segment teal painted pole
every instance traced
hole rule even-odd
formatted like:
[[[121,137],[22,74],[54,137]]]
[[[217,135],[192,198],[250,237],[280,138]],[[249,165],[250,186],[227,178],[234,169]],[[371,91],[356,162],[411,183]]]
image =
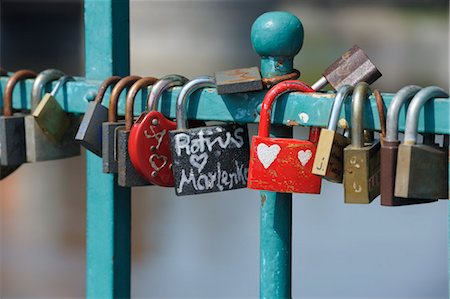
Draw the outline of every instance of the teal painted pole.
[[[86,293],[88,298],[130,298],[131,250],[131,193],[129,188],[122,188],[117,186],[116,175],[102,173],[102,162],[100,158],[87,151],[87,288]],[[129,0],[85,0],[85,64],[87,80],[103,80],[112,74],[123,76],[129,74]]]
[[[260,298],[291,298],[291,250],[292,228],[292,194],[261,191],[260,226]],[[251,35],[253,47],[261,57],[261,72],[263,77],[271,77],[290,73],[293,69],[293,58],[301,49],[303,42],[303,26],[296,16],[286,12],[270,12],[262,15],[253,23]],[[292,128],[286,127],[273,127],[270,134],[274,137],[280,137],[293,138]],[[276,107],[273,114],[276,114]]]

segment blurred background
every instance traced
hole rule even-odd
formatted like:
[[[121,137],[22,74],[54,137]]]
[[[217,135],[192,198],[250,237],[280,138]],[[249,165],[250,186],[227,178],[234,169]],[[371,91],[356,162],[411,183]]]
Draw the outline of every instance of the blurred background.
[[[406,84],[437,85],[448,90],[449,2],[440,0],[406,1],[346,1],[328,0],[302,1],[131,1],[131,73],[138,75],[162,76],[173,72],[192,77],[232,68],[259,65],[259,58],[252,49],[249,36],[252,22],[264,11],[289,10],[301,19],[305,32],[304,46],[295,60],[295,67],[302,71],[302,80],[313,84],[320,76],[323,70],[353,44],[357,44],[366,51],[384,76],[373,85],[385,92],[396,92]],[[447,202],[393,208],[381,207],[377,198],[371,205],[344,205],[342,186],[323,181],[322,196],[293,195],[293,298],[448,298]],[[133,189],[133,235],[132,296],[146,298],[179,297],[204,298],[256,298],[259,294],[259,198],[257,191],[244,190],[181,198],[176,198],[173,190],[154,186]],[[85,241],[86,197],[85,156],[81,157],[23,165],[13,174],[0,182],[0,298],[72,298],[85,296]],[[84,76],[83,1],[1,0],[0,65],[10,71],[27,68],[39,71],[48,68],[58,68],[72,75]],[[307,129],[295,128],[296,137],[306,136]],[[250,125],[251,132],[256,133],[256,125]]]

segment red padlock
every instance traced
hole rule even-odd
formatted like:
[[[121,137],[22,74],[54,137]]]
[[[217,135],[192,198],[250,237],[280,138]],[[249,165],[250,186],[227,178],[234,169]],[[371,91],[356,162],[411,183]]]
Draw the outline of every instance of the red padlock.
[[[294,91],[307,92],[315,92],[312,88],[303,82],[293,80],[289,80],[280,83],[272,87],[266,94],[262,104],[259,127],[257,136],[253,136],[250,157],[248,181],[248,187],[253,189],[274,191],[288,193],[304,193],[319,194],[321,187],[321,177],[312,174],[312,168],[320,132],[320,128],[310,128],[309,140],[301,140],[282,138],[269,138],[272,105],[276,98],[285,93]]]
[[[189,79],[179,75],[169,75],[162,78],[154,84],[148,98],[148,108],[149,112],[142,113],[138,120],[132,126],[128,143],[128,147],[129,155],[133,165],[139,174],[155,185],[170,187],[174,187],[174,179],[172,169],[172,160],[170,148],[170,144],[169,131],[177,129],[176,122],[169,120],[160,112],[156,110],[157,106],[157,102],[163,92],[171,87],[184,85]]]

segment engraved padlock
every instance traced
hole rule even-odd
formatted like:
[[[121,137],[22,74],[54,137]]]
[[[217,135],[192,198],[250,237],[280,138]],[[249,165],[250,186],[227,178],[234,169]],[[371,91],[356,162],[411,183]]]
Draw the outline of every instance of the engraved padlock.
[[[381,145],[381,205],[386,206],[396,206],[412,204],[427,203],[435,201],[438,199],[405,198],[401,198],[394,196],[398,148],[399,148],[400,142],[398,138],[398,123],[401,107],[412,99],[421,89],[419,86],[411,85],[403,88],[396,93],[391,102],[387,111],[386,126],[386,134],[384,141]]]
[[[117,76],[112,76],[103,81],[93,102],[89,102],[85,113],[81,122],[75,138],[81,145],[98,156],[102,156],[102,123],[108,121],[108,108],[102,105],[102,101],[107,90],[111,86],[115,85],[122,77]]]
[[[248,187],[253,189],[274,191],[288,193],[302,193],[319,194],[321,189],[321,177],[313,174],[312,170],[320,129],[316,128],[310,128],[309,140],[299,140],[287,138],[269,138],[270,130],[271,114],[273,102],[284,93],[297,91],[304,92],[314,92],[314,90],[306,84],[300,81],[293,81],[289,80],[277,84],[268,91],[264,98],[260,114],[260,122],[257,136],[253,136],[251,148]]]
[[[108,173],[118,173],[117,158],[117,129],[120,127],[125,125],[124,121],[119,121],[117,112],[118,106],[118,102],[120,95],[124,89],[134,84],[138,80],[142,78],[138,76],[128,76],[123,78],[116,84],[111,93],[108,112],[108,121],[102,124],[102,158],[103,172]]]
[[[179,75],[169,75],[162,78],[153,85],[148,97],[148,101],[147,106],[148,112],[143,112],[136,122],[132,126],[128,143],[128,150],[130,158],[136,170],[151,183],[159,186],[174,187],[174,178],[172,170],[172,158],[170,150],[170,141],[169,132],[176,129],[176,122],[167,119],[161,112],[157,111],[158,102],[163,92],[172,87],[181,86],[190,81],[186,78]]]
[[[420,111],[426,102],[434,98],[441,97],[446,98],[449,96],[447,92],[441,88],[435,86],[431,86],[422,89],[413,97],[407,111],[404,141],[398,148],[394,195],[398,197],[407,198],[438,199],[447,197],[448,193],[448,183],[446,178],[448,177],[448,155],[445,149],[434,146],[423,144],[417,144],[417,135],[418,119]]]
[[[373,143],[364,143],[364,135],[363,131],[364,125],[364,108],[369,97],[370,89],[369,85],[365,82],[361,82],[356,85],[353,93],[352,102],[351,129],[351,144],[344,149],[344,189],[345,203],[356,203],[367,204],[380,194],[380,144],[378,140]]]
[[[4,109],[3,108],[4,114],[0,118],[0,179],[4,178],[10,174],[22,164],[26,162],[25,129],[25,121],[24,123],[25,114],[19,113],[13,113],[12,102],[13,90],[17,83],[26,79],[35,78],[37,74],[30,70],[19,70],[12,75],[8,80],[5,87],[3,99]]]
[[[32,162],[61,159],[76,156],[80,154],[80,148],[79,144],[75,142],[74,138],[80,121],[80,116],[69,115],[70,121],[69,127],[59,142],[49,139],[47,134],[41,128],[33,115],[27,115],[25,118],[26,144],[26,154],[28,162]],[[31,99],[31,109],[33,113],[42,97],[42,91],[45,85],[53,80],[57,80],[64,76],[64,73],[58,70],[53,69],[49,69],[40,73],[36,78],[33,84]]]
[[[175,191],[177,195],[188,195],[204,193],[224,191],[246,187],[247,181],[249,152],[248,131],[246,125],[230,124],[218,125],[188,129],[186,110],[188,99],[198,89],[210,87],[215,87],[215,80],[210,76],[195,78],[184,85],[178,97],[176,110],[177,122],[177,130],[170,131],[171,147],[173,162],[173,171],[175,182]]]
[[[117,135],[118,140],[117,143],[118,171],[118,185],[123,187],[144,186],[151,184],[142,176],[137,172],[132,163],[129,154],[129,141],[130,133],[133,123],[134,100],[139,90],[143,89],[155,83],[159,79],[152,77],[147,77],[137,80],[128,91],[126,100],[125,117],[125,126],[118,128]]]
[[[313,166],[312,173],[318,175],[322,176],[329,181],[334,182],[341,183],[343,178],[343,152],[345,147],[350,144],[350,139],[340,134],[336,133],[337,123],[338,122],[342,104],[346,97],[353,91],[353,87],[349,85],[342,85],[339,89],[334,100],[327,128],[321,130]]]

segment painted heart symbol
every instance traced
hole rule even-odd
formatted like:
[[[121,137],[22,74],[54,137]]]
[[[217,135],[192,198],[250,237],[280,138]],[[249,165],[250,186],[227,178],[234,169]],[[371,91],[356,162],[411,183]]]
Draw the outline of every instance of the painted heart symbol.
[[[305,166],[311,158],[312,156],[312,151],[308,149],[309,150],[303,151],[305,150],[300,150],[298,153],[298,158],[303,167],[304,166]]]
[[[189,159],[189,160],[191,164],[192,165],[197,168],[199,173],[202,171],[207,162],[208,158],[208,156],[206,152],[203,153],[199,155],[193,154],[192,154]]]
[[[161,156],[157,154],[154,154],[150,156],[149,161],[153,169],[157,172],[163,168],[167,163],[168,162],[168,158],[165,156]]]
[[[275,144],[268,146],[264,143],[260,143],[257,147],[257,154],[258,158],[263,165],[266,170],[274,161],[278,155],[281,149],[279,145]]]

